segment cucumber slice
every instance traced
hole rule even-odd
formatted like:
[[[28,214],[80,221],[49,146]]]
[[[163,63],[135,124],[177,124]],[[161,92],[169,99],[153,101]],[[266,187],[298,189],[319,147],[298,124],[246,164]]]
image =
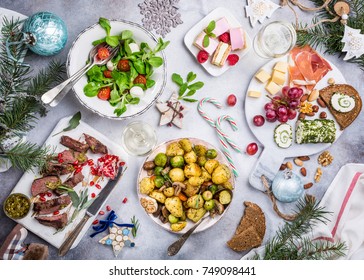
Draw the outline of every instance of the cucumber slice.
[[[283,148],[289,148],[292,144],[292,128],[289,124],[285,123],[282,123],[275,128],[274,133],[274,140],[278,146],[278,147]]]
[[[355,105],[355,99],[352,97],[348,95],[340,93],[341,92],[335,92],[332,96],[330,101],[333,108],[337,111],[342,113],[346,113],[349,112],[354,109]]]

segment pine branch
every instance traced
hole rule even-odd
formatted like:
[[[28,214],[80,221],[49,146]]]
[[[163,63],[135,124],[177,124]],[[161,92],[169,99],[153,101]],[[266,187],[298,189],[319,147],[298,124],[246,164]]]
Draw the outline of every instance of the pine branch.
[[[327,260],[334,259],[340,257],[345,256],[345,252],[347,249],[344,243],[337,242],[333,243],[328,241],[316,241],[312,242],[310,238],[305,237],[302,241],[300,250],[298,251],[297,260]]]

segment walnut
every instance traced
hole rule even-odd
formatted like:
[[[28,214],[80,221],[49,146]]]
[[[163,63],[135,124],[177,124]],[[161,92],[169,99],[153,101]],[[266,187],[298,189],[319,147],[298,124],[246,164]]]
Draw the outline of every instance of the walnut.
[[[318,162],[321,166],[325,167],[331,164],[332,163],[334,158],[333,157],[330,153],[329,151],[324,151],[324,152],[320,154],[318,158]]]
[[[322,174],[322,170],[319,166],[316,171],[316,173],[314,177],[315,182],[318,183],[321,179]]]

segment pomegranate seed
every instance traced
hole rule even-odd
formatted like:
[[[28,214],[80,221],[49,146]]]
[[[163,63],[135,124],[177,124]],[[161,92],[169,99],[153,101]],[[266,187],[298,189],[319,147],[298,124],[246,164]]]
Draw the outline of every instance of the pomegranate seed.
[[[58,161],[59,163],[63,163],[65,161],[61,158],[59,158]]]
[[[96,183],[93,181],[92,181],[88,184],[91,186],[92,186]]]
[[[59,159],[63,157],[63,154],[62,153],[58,153],[58,157]]]
[[[94,194],[93,192],[91,195],[92,198],[95,198],[96,196],[95,192]]]
[[[77,160],[73,162],[73,165],[78,165],[79,161]]]
[[[101,186],[98,184],[95,185],[97,189],[101,189]]]
[[[111,211],[111,207],[108,205],[107,204],[106,209],[107,211]]]
[[[44,197],[40,197],[40,199],[42,202],[46,201],[46,198],[43,196]]]
[[[46,193],[40,193],[40,195],[39,193],[40,197],[45,197]]]
[[[47,192],[46,194],[49,198],[50,196],[51,198],[52,194],[51,192]]]
[[[120,161],[119,166],[124,166],[125,164],[125,162],[121,162]]]
[[[78,167],[75,171],[76,174],[81,172],[82,171],[82,167]]]
[[[99,213],[99,215],[104,215],[105,213],[105,212],[101,210]]]
[[[99,223],[100,222],[96,219],[97,220],[94,220],[92,224],[95,225]]]
[[[90,158],[87,162],[88,165],[90,166],[94,164],[93,160],[91,159]]]
[[[123,203],[125,204],[126,203],[128,199],[125,197],[122,202]]]
[[[54,210],[53,215],[57,215],[61,212],[57,210],[58,211],[55,211]]]

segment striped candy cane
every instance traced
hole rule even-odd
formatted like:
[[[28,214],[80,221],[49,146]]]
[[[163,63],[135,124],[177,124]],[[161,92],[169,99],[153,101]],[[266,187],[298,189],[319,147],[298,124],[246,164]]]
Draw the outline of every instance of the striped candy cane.
[[[215,121],[208,116],[202,109],[204,103],[210,103],[212,104],[219,109],[223,108],[222,107],[221,103],[215,99],[213,98],[207,97],[205,98],[204,98],[199,101],[198,108],[197,108],[199,113],[210,125],[211,126],[215,128]]]
[[[215,128],[219,135],[224,139],[226,143],[225,143],[227,146],[227,142],[236,152],[241,153],[242,153],[242,151],[237,145],[221,128],[221,122],[224,120],[228,121],[230,124],[234,132],[235,131],[238,129],[235,121],[232,117],[227,115],[223,115],[218,118],[215,124]]]

